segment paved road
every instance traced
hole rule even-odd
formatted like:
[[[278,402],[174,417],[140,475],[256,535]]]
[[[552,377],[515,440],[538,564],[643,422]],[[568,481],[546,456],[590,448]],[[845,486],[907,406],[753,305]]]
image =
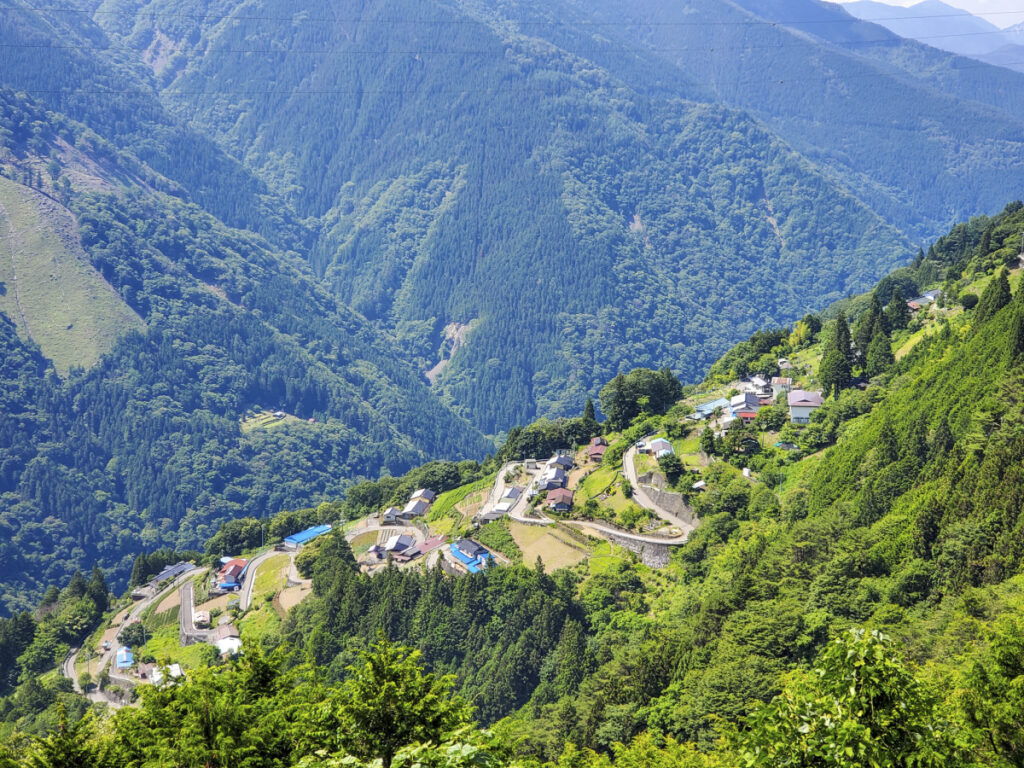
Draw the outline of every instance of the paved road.
[[[250,605],[258,568],[268,558],[278,553],[272,548],[250,561],[240,593],[240,602],[239,606],[240,610],[244,611],[248,609]]]
[[[684,544],[688,539],[688,532],[684,532],[674,537],[666,537],[633,533],[601,522],[588,520],[565,520],[564,523],[575,527],[588,528],[604,533],[611,534],[624,538],[643,543],[658,544],[676,546]]]
[[[191,578],[179,587],[180,600],[179,617],[180,643],[184,645],[198,643],[209,642],[211,635],[209,631],[196,628],[194,624],[194,615],[195,611],[193,582]]]
[[[640,506],[653,512],[661,519],[681,529],[686,535],[697,527],[693,520],[686,520],[656,504],[644,490],[638,480],[635,464],[635,460],[637,449],[633,443],[624,454],[622,461],[624,474],[633,488],[632,500]],[[642,440],[651,439],[647,437]]]
[[[130,624],[140,619],[143,612],[158,599],[162,600],[174,588],[180,586],[183,581],[191,584],[191,579],[198,569],[195,566],[178,577],[168,586],[135,604],[123,619],[117,633],[118,641],[122,631]],[[60,669],[62,675],[70,680],[76,693],[83,693],[77,679],[75,668],[80,649],[72,649],[65,658]],[[115,708],[123,706],[122,702],[106,692],[95,690],[86,695],[92,701],[106,703]],[[139,681],[111,667],[108,672],[110,679],[124,686],[138,686]],[[114,657],[118,643],[113,643],[110,650],[104,651],[100,658],[100,670],[106,669],[111,663]]]
[[[487,499],[480,510],[480,515],[488,512],[501,501],[506,489],[504,478],[505,474],[515,466],[522,465],[530,480],[523,492],[510,509],[508,516],[512,519],[525,524],[542,525],[552,525],[556,522],[548,517],[538,510],[531,510],[529,504],[528,493],[541,473],[539,467],[543,466],[543,462],[537,462],[538,470],[532,470],[526,469],[526,463],[529,459],[508,462],[499,469],[495,482]],[[527,515],[527,511],[532,511],[536,516]]]

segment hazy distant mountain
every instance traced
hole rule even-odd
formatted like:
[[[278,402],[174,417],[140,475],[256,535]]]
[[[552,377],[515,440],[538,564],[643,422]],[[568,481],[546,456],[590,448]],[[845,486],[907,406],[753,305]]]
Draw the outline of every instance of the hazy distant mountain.
[[[894,6],[872,0],[857,0],[841,6],[851,14],[861,19],[876,23],[907,39],[913,39],[933,47],[970,57],[993,65],[1024,72],[1024,23],[1002,30],[985,20],[962,10],[936,0],[927,0],[909,7]]]
[[[895,6],[873,0],[858,0],[841,6],[854,17],[880,24],[901,37],[917,40],[937,48],[970,57],[991,53],[1013,41],[1001,30],[984,19],[937,0],[926,0],[908,7]]]

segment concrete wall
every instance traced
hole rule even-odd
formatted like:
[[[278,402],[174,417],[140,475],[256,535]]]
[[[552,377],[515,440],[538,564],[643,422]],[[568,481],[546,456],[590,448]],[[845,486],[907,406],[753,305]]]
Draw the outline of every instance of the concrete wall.
[[[669,562],[671,549],[668,545],[639,542],[634,539],[614,534],[607,534],[611,541],[638,555],[643,564],[652,568],[661,568],[667,566]]]

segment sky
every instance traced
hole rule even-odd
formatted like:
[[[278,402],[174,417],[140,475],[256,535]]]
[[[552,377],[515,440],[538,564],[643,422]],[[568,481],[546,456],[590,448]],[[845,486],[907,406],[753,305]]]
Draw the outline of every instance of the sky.
[[[980,17],[1000,28],[1004,28],[1024,22],[1024,0],[942,0],[947,4],[964,10]],[[900,6],[912,6],[921,0],[879,0],[889,5]]]

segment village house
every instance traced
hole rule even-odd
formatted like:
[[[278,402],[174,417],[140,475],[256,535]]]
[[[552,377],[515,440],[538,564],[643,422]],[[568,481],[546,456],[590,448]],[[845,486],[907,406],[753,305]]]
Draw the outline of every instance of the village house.
[[[712,417],[716,411],[720,410],[727,413],[730,404],[729,401],[723,398],[719,398],[696,406],[694,414],[691,414],[688,418],[699,421]]]
[[[545,505],[550,509],[557,512],[566,512],[573,506],[574,492],[565,488],[558,488],[549,492],[545,500]]]
[[[658,457],[674,453],[673,447],[671,443],[668,439],[661,437],[650,440],[647,446],[648,452]]]
[[[490,522],[507,516],[510,512],[513,506],[513,501],[502,501],[497,504],[491,509],[479,515],[479,521],[482,523]]]
[[[393,506],[389,507],[381,513],[381,525],[393,525],[398,524],[401,511],[396,507]]]
[[[515,501],[520,498],[524,490],[523,486],[514,486],[514,485],[506,488],[502,497],[503,500]]]
[[[600,463],[603,459],[603,457],[608,447],[606,442],[595,444],[592,442],[588,449],[588,456],[589,460],[596,463]]]
[[[788,392],[792,389],[793,381],[791,377],[776,376],[771,379],[771,387],[773,395],[776,399],[784,392]]]
[[[571,456],[563,454],[557,454],[547,461],[548,467],[557,467],[567,471],[573,467],[575,463]]]
[[[402,552],[408,549],[414,545],[415,541],[412,536],[404,534],[395,534],[388,539],[384,546],[385,552]]]
[[[731,413],[735,418],[740,419],[746,424],[750,423],[756,417],[761,405],[758,396],[750,392],[741,393],[731,398],[730,403],[730,409]]]
[[[400,518],[407,521],[420,517],[426,514],[431,504],[422,498],[414,498],[410,500],[399,514]]]
[[[410,496],[410,502],[419,499],[425,501],[428,505],[432,504],[435,499],[437,494],[433,491],[428,489],[418,489]]]
[[[813,392],[797,389],[788,393],[788,402],[790,414],[790,422],[798,424],[808,424],[811,416],[815,410],[823,405],[823,398],[821,392]]]
[[[537,482],[537,489],[541,491],[564,487],[567,482],[567,475],[564,469],[557,467],[549,467],[541,476]]]
[[[248,560],[241,558],[227,559],[226,562],[222,559],[223,565],[218,573],[217,582],[218,588],[222,590],[234,590],[240,587],[248,564]]]
[[[488,561],[492,561],[492,556],[488,550],[477,542],[470,539],[461,539],[450,545],[450,552],[455,559],[464,565],[470,573],[476,573],[488,565]]]

